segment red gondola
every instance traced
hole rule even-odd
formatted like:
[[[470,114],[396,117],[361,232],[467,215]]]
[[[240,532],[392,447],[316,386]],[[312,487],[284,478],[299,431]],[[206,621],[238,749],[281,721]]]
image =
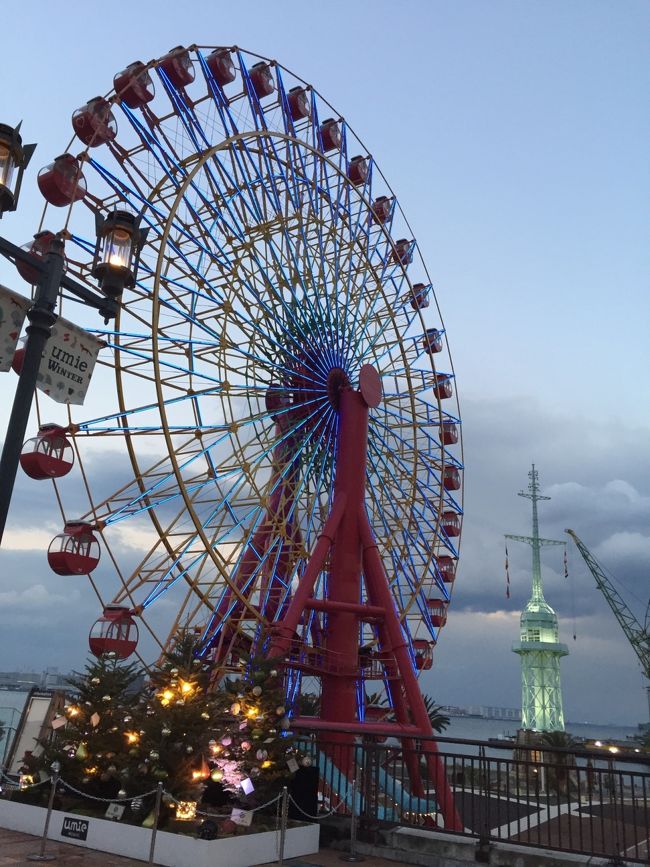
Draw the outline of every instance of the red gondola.
[[[456,466],[446,466],[443,473],[443,483],[445,490],[459,490],[461,486],[461,479],[460,472]]]
[[[443,627],[446,623],[448,601],[435,598],[430,598],[426,600],[430,612],[431,622],[434,627],[439,628]]]
[[[65,206],[82,199],[86,193],[86,183],[79,160],[69,153],[65,153],[55,158],[53,162],[40,170],[37,179],[39,189],[47,202],[57,207]]]
[[[429,354],[439,353],[442,349],[443,345],[441,332],[435,328],[431,328],[426,330],[425,334],[422,341],[422,344],[426,352]]]
[[[340,129],[337,120],[330,118],[323,121],[320,127],[321,146],[324,153],[329,151],[340,148],[342,142]]]
[[[75,133],[83,143],[90,147],[95,147],[114,140],[117,133],[117,123],[108,101],[99,96],[92,99],[85,105],[75,111],[72,117],[72,123]]]
[[[452,511],[444,511],[441,517],[441,527],[448,537],[456,537],[460,535],[461,523],[459,513]]]
[[[25,338],[21,338],[22,345],[15,350],[11,365],[11,366],[15,373],[19,375],[22,370],[26,348],[26,342]]]
[[[442,422],[440,431],[442,444],[447,445],[452,445],[458,443],[459,435],[458,426],[455,422],[449,421]]]
[[[63,532],[54,538],[49,547],[47,556],[49,565],[56,574],[63,575],[81,575],[90,573],[97,565],[100,559],[100,552],[99,543],[92,531],[92,524],[80,521],[66,523]]]
[[[447,555],[440,555],[437,559],[438,570],[444,583],[453,583],[456,571],[456,561],[451,557]],[[444,514],[443,516],[443,528],[444,526]],[[460,527],[458,525],[458,531],[460,531]]]
[[[24,445],[20,457],[20,464],[26,474],[33,479],[41,480],[51,478],[59,478],[66,475],[71,469],[74,463],[74,453],[72,447],[65,434],[65,429],[55,424],[45,424],[40,426],[37,436],[28,440]]]
[[[429,305],[429,286],[422,283],[417,283],[412,286],[410,304],[414,310],[427,308]]]
[[[114,76],[113,84],[118,98],[131,109],[140,108],[152,100],[155,95],[154,85],[149,72],[141,61],[136,61]]]
[[[187,86],[194,80],[195,76],[194,66],[189,51],[182,46],[177,46],[166,54],[162,59],[160,63],[160,67],[165,73],[173,85],[178,88]]]
[[[413,647],[415,658],[415,665],[418,670],[427,670],[431,669],[433,661],[433,652],[434,642],[423,639],[417,639],[413,641]]]
[[[136,650],[138,639],[138,628],[132,616],[132,612],[126,607],[117,605],[108,605],[101,616],[94,624],[89,635],[89,646],[92,653],[98,658],[110,653],[121,659],[126,659]]]
[[[290,89],[287,99],[292,120],[296,121],[301,119],[310,117],[311,112],[309,96],[304,88],[298,86]]]
[[[206,62],[214,78],[221,87],[234,81],[236,77],[236,71],[230,50],[226,48],[217,48],[207,57]]]
[[[374,200],[372,207],[372,216],[377,223],[384,224],[390,217],[392,206],[392,199],[385,196],[381,196]]]
[[[436,374],[436,380],[433,386],[433,391],[436,397],[440,399],[440,400],[450,398],[453,394],[453,388],[451,378],[446,374]]]
[[[47,229],[36,234],[33,239],[24,245],[22,245],[22,249],[30,253],[35,257],[42,260],[50,250],[55,239],[55,234]],[[37,283],[41,275],[38,271],[27,263],[16,258],[16,268],[21,276],[29,283]]]
[[[394,245],[395,249],[393,251],[393,261],[398,262],[403,265],[407,265],[411,263],[413,259],[413,255],[412,248],[413,242],[406,239],[398,239]]]
[[[368,162],[366,158],[360,155],[359,155],[352,158],[348,166],[348,177],[351,182],[356,185],[364,184],[367,179],[369,171]]]
[[[252,67],[249,74],[252,85],[258,99],[271,94],[275,89],[275,83],[271,69],[268,63],[261,61]]]

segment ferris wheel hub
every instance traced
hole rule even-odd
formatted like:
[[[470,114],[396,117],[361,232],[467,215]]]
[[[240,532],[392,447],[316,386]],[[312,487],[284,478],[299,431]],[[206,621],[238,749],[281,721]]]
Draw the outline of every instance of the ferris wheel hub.
[[[338,411],[340,403],[340,394],[343,389],[350,387],[350,381],[348,376],[344,369],[340,367],[334,367],[329,371],[327,379],[327,392],[330,404],[334,409]]]

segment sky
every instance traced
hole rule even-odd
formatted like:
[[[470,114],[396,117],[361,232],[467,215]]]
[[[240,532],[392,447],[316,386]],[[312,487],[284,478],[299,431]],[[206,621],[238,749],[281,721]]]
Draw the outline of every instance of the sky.
[[[571,526],[618,580],[635,616],[643,618],[650,585],[649,354],[648,328],[649,68],[650,5],[646,2],[591,0],[404,2],[267,3],[141,2],[131,5],[69,2],[53,13],[51,4],[31,0],[5,22],[0,69],[0,122],[23,122],[23,140],[39,142],[17,212],[2,219],[1,234],[22,244],[35,232],[43,205],[34,180],[38,169],[68,147],[72,110],[111,87],[113,75],[135,59],[149,60],[180,44],[237,45],[275,59],[315,86],[349,122],[387,176],[414,231],[435,286],[450,341],[464,426],[466,515],[460,564],[449,621],[423,685],[441,704],[518,706],[520,699],[519,659],[509,649],[518,636],[518,616],[530,589],[530,549],[510,544],[511,599],[505,598],[503,533],[530,533],[530,503],[518,497],[534,461],[547,502],[540,504],[541,535],[558,539]],[[88,585],[55,580],[44,564],[42,542],[53,501],[19,475],[11,519],[11,545],[0,551],[0,669],[81,666],[94,604]],[[643,682],[635,656],[574,547],[569,549],[569,580],[556,549],[543,552],[543,569],[548,602],[558,611],[561,636],[571,651],[561,665],[567,719],[636,724],[648,716]],[[16,379],[5,373],[0,382],[0,439],[3,435]],[[8,263],[0,262],[0,281],[21,291]]]

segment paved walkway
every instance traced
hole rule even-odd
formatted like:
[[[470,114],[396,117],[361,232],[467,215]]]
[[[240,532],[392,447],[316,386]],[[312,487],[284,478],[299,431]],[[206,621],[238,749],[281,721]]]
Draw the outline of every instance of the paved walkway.
[[[64,843],[47,841],[45,850],[46,854],[55,854],[58,858],[51,863],[59,865],[84,865],[84,867],[127,867],[131,865],[141,867],[145,862],[112,855]],[[22,833],[4,829],[0,829],[0,867],[7,865],[25,865],[33,863],[27,860],[27,855],[40,853],[41,838]]]
[[[57,859],[51,863],[58,865],[82,865],[82,867],[142,867],[146,862],[108,854],[65,843],[47,841],[45,853],[57,855]],[[0,867],[32,864],[27,859],[27,855],[40,853],[41,839],[27,834],[4,829],[0,829]],[[341,852],[325,849],[317,854],[285,861],[286,867],[342,867],[343,863],[339,857]],[[364,863],[367,867],[396,867],[396,862],[378,858],[367,857]],[[278,863],[270,861],[269,866]]]

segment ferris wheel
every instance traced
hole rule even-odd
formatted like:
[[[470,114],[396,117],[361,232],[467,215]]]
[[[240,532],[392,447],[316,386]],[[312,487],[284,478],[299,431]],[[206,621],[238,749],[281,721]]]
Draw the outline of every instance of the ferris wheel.
[[[368,524],[414,673],[430,667],[433,649],[445,622],[455,576],[462,511],[460,421],[446,334],[424,262],[398,202],[373,159],[343,118],[314,89],[277,63],[239,48],[177,47],[155,62],[133,64],[115,76],[113,91],[78,108],[72,119],[75,135],[66,152],[41,171],[38,184],[47,201],[41,229],[66,232],[67,270],[93,287],[98,268],[94,237],[98,214],[111,259],[127,268],[134,241],[141,247],[138,269],[122,295],[116,320],[86,326],[104,343],[86,404],[42,429],[25,451],[23,464],[32,475],[53,478],[65,528],[50,546],[49,561],[58,574],[88,574],[103,610],[90,646],[126,655],[136,649],[135,624],[159,653],[182,627],[196,629],[204,657],[226,671],[284,621],[309,571],[309,601],[294,618],[289,650],[297,660],[289,686],[295,698],[304,676],[318,674],[304,660],[334,645],[335,621],[370,601],[364,581],[353,584],[353,599],[331,603],[335,554],[330,548],[310,567],[332,513],[346,442],[365,441],[359,454]],[[351,622],[357,658],[357,717],[364,719],[363,684],[388,678],[379,619],[357,613]],[[346,394],[362,394],[365,416],[343,434],[342,405]],[[34,240],[33,251],[47,250],[47,231]]]

